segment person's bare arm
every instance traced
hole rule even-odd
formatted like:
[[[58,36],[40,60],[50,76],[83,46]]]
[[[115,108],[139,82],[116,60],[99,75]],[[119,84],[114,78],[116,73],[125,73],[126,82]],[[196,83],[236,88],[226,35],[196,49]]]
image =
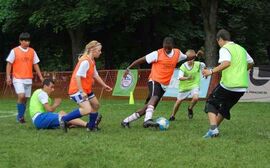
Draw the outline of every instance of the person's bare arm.
[[[104,87],[106,91],[112,91],[112,88],[105,83],[99,75],[95,75],[97,76],[94,76],[94,78],[98,83]]]
[[[9,62],[7,62],[6,69],[6,79],[7,85],[11,85],[12,81],[11,83],[11,74],[12,64]]]
[[[224,61],[220,63],[221,64],[216,67],[212,69],[204,69],[202,72],[203,76],[206,77],[213,74],[214,73],[220,72],[221,71],[229,67],[230,65],[230,61]]]
[[[42,75],[38,64],[34,64],[33,66],[36,72],[39,77],[39,79],[43,82],[44,79]]]
[[[143,63],[146,63],[146,56],[145,56],[143,57],[142,57],[136,60],[129,65],[126,70],[124,74],[124,76],[125,78],[128,73],[130,69],[131,68],[135,66],[139,65]]]
[[[46,111],[50,112],[54,112],[59,105],[60,105],[62,101],[61,98],[57,98],[54,100],[54,104],[53,105],[49,105],[49,103],[43,104],[44,108],[45,106]]]

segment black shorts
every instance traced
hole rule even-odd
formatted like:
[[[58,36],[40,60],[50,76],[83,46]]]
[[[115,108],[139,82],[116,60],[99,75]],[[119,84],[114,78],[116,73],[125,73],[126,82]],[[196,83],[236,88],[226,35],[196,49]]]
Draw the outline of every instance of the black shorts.
[[[205,111],[206,113],[211,112],[215,113],[216,115],[219,113],[225,118],[229,120],[230,120],[230,110],[239,100],[244,94],[246,92],[235,92],[224,89],[222,86],[218,85],[212,92],[209,96],[206,102],[205,109]]]
[[[147,104],[151,98],[152,96],[156,96],[158,97],[158,101],[155,106],[156,107],[160,99],[161,99],[165,92],[160,83],[159,83],[155,81],[149,81],[148,84],[148,89],[149,91],[148,96],[145,102],[145,104]]]

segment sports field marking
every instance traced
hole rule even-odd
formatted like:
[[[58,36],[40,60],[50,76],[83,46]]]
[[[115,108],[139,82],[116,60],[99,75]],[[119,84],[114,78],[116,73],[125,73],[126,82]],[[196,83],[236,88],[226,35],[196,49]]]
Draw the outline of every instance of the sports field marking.
[[[3,118],[12,117],[18,114],[17,113],[16,111],[6,111],[0,110],[0,118]]]

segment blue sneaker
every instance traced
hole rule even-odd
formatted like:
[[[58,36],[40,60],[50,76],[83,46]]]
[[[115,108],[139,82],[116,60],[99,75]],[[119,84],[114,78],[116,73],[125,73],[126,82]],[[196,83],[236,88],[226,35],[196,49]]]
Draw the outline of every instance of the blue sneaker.
[[[202,137],[204,138],[210,138],[217,137],[219,135],[219,131],[217,128],[213,130],[209,129],[207,133]]]

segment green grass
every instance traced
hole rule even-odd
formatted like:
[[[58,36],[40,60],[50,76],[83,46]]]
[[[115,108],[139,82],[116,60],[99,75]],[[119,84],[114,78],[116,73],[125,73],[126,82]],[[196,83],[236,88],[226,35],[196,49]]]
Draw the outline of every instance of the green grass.
[[[11,167],[28,168],[36,168],[51,167],[63,168],[98,167],[118,168],[119,167],[189,167],[200,167],[204,168],[215,167],[230,167],[235,168],[242,167],[259,168],[270,167],[270,103],[238,103],[232,110],[232,117],[231,121],[224,121],[220,128],[221,136],[217,138],[205,140],[202,137],[208,128],[208,122],[206,114],[203,112],[204,102],[199,102],[195,109],[195,114],[192,120],[187,119],[186,111],[187,107],[187,102],[183,103],[176,117],[176,121],[171,123],[169,130],[165,131],[158,131],[151,129],[144,129],[142,126],[143,120],[141,119],[133,123],[131,129],[124,129],[120,127],[120,121],[143,105],[143,101],[137,101],[135,105],[128,105],[128,100],[105,100],[101,101],[101,111],[103,115],[103,120],[101,124],[102,131],[97,133],[86,132],[83,128],[71,129],[66,135],[60,129],[54,130],[36,130],[32,124],[28,114],[27,115],[27,124],[22,125],[15,122],[15,116],[2,118],[4,115],[11,114],[16,111],[15,100],[9,99],[0,99],[0,167],[7,168]],[[160,116],[169,117],[174,101],[164,101],[159,104],[154,115],[155,118]],[[76,107],[75,103],[69,100],[65,100],[59,109],[69,111]]]

